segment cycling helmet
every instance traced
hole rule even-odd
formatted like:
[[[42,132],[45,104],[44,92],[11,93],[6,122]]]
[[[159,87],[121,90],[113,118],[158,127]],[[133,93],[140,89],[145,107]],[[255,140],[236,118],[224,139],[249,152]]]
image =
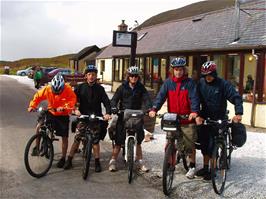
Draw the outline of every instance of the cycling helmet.
[[[214,72],[216,72],[216,70],[217,66],[215,62],[211,61],[208,61],[204,63],[201,68],[201,75],[208,75]]]
[[[237,147],[241,147],[245,144],[247,137],[246,130],[245,126],[241,123],[232,123],[231,132],[232,130],[232,144]]]
[[[84,73],[86,74],[90,72],[94,72],[97,73],[98,71],[97,67],[93,65],[88,65],[87,68],[86,68]]]
[[[55,75],[51,82],[51,84],[52,92],[56,94],[60,94],[63,91],[64,87],[64,79],[62,75],[60,74],[56,74],[58,75]]]
[[[185,58],[181,57],[177,57],[179,58],[174,58],[171,62],[171,67],[173,68],[178,67],[182,67],[186,66],[186,62]]]
[[[135,66],[132,66],[127,69],[128,74],[133,75],[139,75],[139,68]]]

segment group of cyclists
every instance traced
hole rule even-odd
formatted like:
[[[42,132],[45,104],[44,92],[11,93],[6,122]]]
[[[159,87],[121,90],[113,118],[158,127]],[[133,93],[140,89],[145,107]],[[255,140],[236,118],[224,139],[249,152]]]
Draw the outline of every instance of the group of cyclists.
[[[157,113],[167,99],[168,113],[176,113],[180,115],[189,115],[188,119],[181,120],[181,127],[184,134],[185,151],[189,153],[190,163],[186,177],[191,179],[195,176],[201,176],[206,180],[210,180],[209,161],[213,143],[213,138],[208,127],[197,128],[205,119],[209,118],[215,120],[226,118],[227,100],[234,104],[235,110],[235,115],[231,120],[236,123],[241,122],[241,117],[243,113],[242,98],[231,83],[218,77],[215,62],[209,60],[201,66],[201,79],[197,82],[188,77],[186,60],[182,57],[177,57],[171,61],[171,65],[168,78],[163,83],[154,101],[152,102],[145,87],[141,82],[139,68],[135,66],[128,67],[127,74],[124,82],[118,88],[110,101],[103,87],[97,83],[97,68],[90,64],[85,71],[86,82],[78,85],[73,91],[71,87],[65,83],[63,78],[60,74],[55,76],[49,85],[43,87],[35,94],[33,99],[30,103],[28,110],[30,112],[36,109],[39,103],[43,100],[48,100],[48,108],[51,108],[49,116],[56,126],[56,134],[62,137],[62,156],[57,164],[57,168],[72,169],[72,160],[79,146],[81,133],[76,133],[75,138],[68,156],[67,157],[69,122],[69,115],[72,110],[76,115],[87,114],[94,114],[98,116],[103,116],[104,120],[101,125],[100,138],[102,140],[106,137],[108,122],[111,118],[111,113],[116,113],[120,110],[131,109],[136,110],[145,109],[150,117],[155,117]],[[116,132],[114,136],[114,145],[110,162],[109,163],[109,171],[117,171],[117,159],[122,146],[125,144],[126,134],[124,128],[123,114],[118,114],[118,118],[116,126]],[[142,171],[148,172],[150,168],[144,163],[141,144],[144,139],[144,128],[138,130],[137,136],[136,159],[135,157],[137,168]],[[93,145],[93,150],[95,161],[95,172],[101,172],[99,139],[99,141]],[[196,172],[196,152],[195,143],[197,140],[200,144],[200,148],[203,155],[203,168]],[[106,110],[104,116],[102,110],[102,103]]]

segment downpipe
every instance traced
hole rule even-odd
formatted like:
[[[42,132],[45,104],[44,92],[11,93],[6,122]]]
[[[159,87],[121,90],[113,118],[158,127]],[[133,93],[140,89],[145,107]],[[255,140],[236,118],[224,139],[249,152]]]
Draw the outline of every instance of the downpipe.
[[[255,57],[256,61],[255,73],[254,77],[254,81],[252,93],[253,93],[252,104],[251,114],[251,118],[250,122],[252,127],[255,127],[255,116],[256,100],[256,88],[257,76],[258,60],[258,56],[259,55],[255,54],[255,50],[253,48],[252,51],[252,56]]]

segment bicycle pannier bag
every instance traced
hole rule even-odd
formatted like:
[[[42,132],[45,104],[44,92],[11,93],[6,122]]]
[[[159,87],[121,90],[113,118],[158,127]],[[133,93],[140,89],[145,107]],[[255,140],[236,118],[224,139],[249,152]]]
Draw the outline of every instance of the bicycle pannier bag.
[[[237,147],[242,147],[245,143],[247,138],[246,129],[244,125],[240,123],[232,123],[232,144]]]
[[[179,122],[178,115],[174,113],[165,113],[162,118],[161,121],[161,129],[165,131],[177,131],[177,129]]]
[[[126,129],[132,129],[143,130],[143,117],[144,115],[142,110],[137,110],[125,109],[124,114],[124,122],[125,122],[124,124]]]

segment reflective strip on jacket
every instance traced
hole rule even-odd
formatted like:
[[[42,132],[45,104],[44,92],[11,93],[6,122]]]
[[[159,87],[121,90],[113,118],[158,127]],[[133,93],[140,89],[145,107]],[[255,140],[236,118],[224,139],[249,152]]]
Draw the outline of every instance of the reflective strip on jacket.
[[[34,96],[32,101],[30,102],[29,107],[37,108],[37,107],[41,101],[46,100],[48,101],[48,110],[49,108],[53,108],[55,109],[60,107],[65,108],[65,110],[61,112],[56,112],[52,110],[50,110],[51,113],[56,116],[63,115],[68,115],[71,113],[71,109],[73,109],[77,101],[76,96],[72,88],[69,84],[65,84],[64,89],[62,93],[58,95],[54,94],[52,91],[51,85],[48,85],[39,90]]]

